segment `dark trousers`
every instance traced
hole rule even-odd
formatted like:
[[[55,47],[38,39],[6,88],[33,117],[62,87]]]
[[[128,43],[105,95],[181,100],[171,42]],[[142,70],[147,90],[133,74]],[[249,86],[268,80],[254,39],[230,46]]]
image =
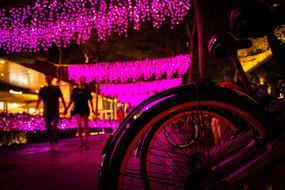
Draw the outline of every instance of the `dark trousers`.
[[[50,144],[56,144],[58,140],[58,128],[57,126],[59,118],[58,116],[47,116],[43,119],[45,119],[45,124]]]

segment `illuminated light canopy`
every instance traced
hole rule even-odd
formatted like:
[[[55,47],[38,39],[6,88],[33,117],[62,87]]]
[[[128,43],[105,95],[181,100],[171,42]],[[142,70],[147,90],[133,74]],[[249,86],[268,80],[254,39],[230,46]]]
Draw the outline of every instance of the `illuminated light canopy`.
[[[154,94],[173,87],[178,86],[181,84],[182,78],[176,79],[162,80],[150,82],[141,82],[129,84],[104,84],[100,85],[100,91],[104,96],[108,96],[117,97],[118,101],[121,102],[128,103],[132,106],[135,106],[142,101],[147,98]]]
[[[98,63],[94,64],[82,65],[72,65],[68,66],[68,71],[69,79],[74,79],[77,81],[81,76],[85,76],[88,82],[95,80],[99,83],[119,83],[136,82],[142,79],[145,80],[152,78],[153,80],[157,80],[161,78],[169,79],[173,77],[177,78],[182,76],[186,72],[189,67],[190,61],[190,55],[178,55],[178,56],[159,59],[152,59],[122,62]]]
[[[131,28],[138,30],[142,22],[151,21],[154,27],[159,29],[164,22],[169,19],[171,28],[180,23],[183,19],[190,7],[190,0],[107,0],[52,0],[37,0],[34,4],[19,8],[4,9],[0,9],[0,48],[4,49],[7,53],[14,52],[35,52],[42,49],[46,51],[53,43],[57,43],[60,47],[66,47],[73,39],[79,44],[86,42],[90,37],[92,30],[96,31],[97,36],[99,41],[104,40],[114,32],[118,34],[127,36],[128,29]]]

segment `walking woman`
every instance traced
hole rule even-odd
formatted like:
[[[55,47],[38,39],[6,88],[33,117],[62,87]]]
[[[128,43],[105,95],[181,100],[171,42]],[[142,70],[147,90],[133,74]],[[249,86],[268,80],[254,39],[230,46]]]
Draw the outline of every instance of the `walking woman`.
[[[73,115],[77,118],[76,119],[78,127],[78,133],[80,140],[80,145],[80,149],[86,148],[84,149],[89,149],[89,145],[88,140],[89,135],[88,118],[90,114],[90,111],[88,103],[89,102],[93,113],[94,109],[93,105],[91,92],[86,83],[86,77],[84,77],[84,76],[79,78],[79,86],[73,89],[71,95],[70,101],[67,107],[65,112],[67,113],[68,110],[72,103],[74,103]],[[85,141],[82,134],[83,129],[82,126],[82,122],[84,127]]]

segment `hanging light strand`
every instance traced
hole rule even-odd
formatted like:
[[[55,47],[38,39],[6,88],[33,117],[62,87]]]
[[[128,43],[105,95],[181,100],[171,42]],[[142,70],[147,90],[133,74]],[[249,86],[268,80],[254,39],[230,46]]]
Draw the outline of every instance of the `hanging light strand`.
[[[100,63],[84,65],[68,65],[68,73],[69,79],[73,79],[77,81],[81,76],[85,76],[88,82],[95,80],[99,83],[134,83],[139,81],[154,80],[158,80],[162,78],[167,79],[175,78],[179,78],[186,73],[190,63],[190,56],[187,54],[183,55],[179,55],[174,57],[170,57],[158,59],[136,60],[137,61],[120,62]]]
[[[128,84],[104,84],[100,85],[100,91],[104,96],[108,96],[115,97],[117,98],[119,102],[127,103],[131,105],[131,106],[135,106],[142,101],[147,98],[154,94],[173,87],[178,86],[181,84],[182,78],[177,78],[179,79],[173,79],[163,80],[148,82],[143,82]]]
[[[15,52],[35,52],[41,50],[47,50],[51,46],[53,42],[57,43],[61,47],[66,47],[73,39],[79,44],[84,43],[90,38],[92,29],[96,31],[98,40],[104,40],[114,32],[118,34],[127,36],[128,29],[132,28],[138,31],[142,22],[151,21],[154,27],[159,29],[166,19],[170,19],[170,27],[172,28],[181,22],[186,14],[190,7],[190,0],[133,0],[109,1],[107,4],[106,0],[64,0],[66,1],[56,0],[52,1],[48,0],[37,0],[34,4],[19,8],[13,8],[9,9],[5,8],[0,9],[0,47],[8,53]]]

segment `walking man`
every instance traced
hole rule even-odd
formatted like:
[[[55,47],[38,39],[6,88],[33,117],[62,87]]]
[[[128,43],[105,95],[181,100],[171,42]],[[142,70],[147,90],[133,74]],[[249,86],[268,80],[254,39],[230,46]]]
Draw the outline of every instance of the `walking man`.
[[[64,98],[59,86],[52,85],[52,82],[53,78],[51,75],[47,75],[46,74],[45,79],[48,85],[41,88],[40,89],[36,106],[36,110],[38,110],[38,106],[42,100],[44,104],[44,115],[43,113],[46,128],[49,140],[51,146],[50,151],[55,151],[56,149],[56,145],[58,140],[57,133],[58,129],[57,126],[59,118],[59,98],[60,98],[63,104],[65,110],[66,106]]]

